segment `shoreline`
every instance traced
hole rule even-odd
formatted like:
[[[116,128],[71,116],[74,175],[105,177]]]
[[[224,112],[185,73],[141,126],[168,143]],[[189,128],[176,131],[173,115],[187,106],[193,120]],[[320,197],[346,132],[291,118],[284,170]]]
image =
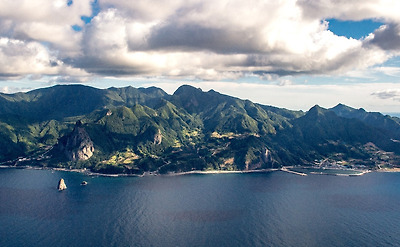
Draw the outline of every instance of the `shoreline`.
[[[379,172],[393,173],[400,172],[400,168],[381,168],[374,171]]]
[[[172,176],[195,175],[224,174],[236,174],[259,173],[264,173],[280,171],[300,176],[315,175],[347,176],[361,176],[373,172],[386,172],[391,173],[396,172],[400,172],[400,168],[384,168],[373,170],[352,170],[359,173],[350,174],[340,173],[341,169],[337,169],[338,173],[332,173],[316,172],[314,171],[305,173],[292,170],[295,167],[291,166],[279,168],[270,168],[257,170],[235,171],[213,170],[207,170],[205,171],[197,170],[182,172],[174,172],[162,174],[155,172],[145,172],[142,174],[114,174],[98,173],[85,169],[79,169],[57,168],[47,167],[25,166],[12,166],[0,165],[0,169],[3,168],[25,169],[46,170],[56,171],[73,172],[80,173],[89,176],[114,177],[136,177],[159,176]],[[313,168],[311,167],[297,167],[302,169]]]
[[[163,174],[159,174],[157,175],[164,176],[175,176],[190,175],[197,174],[201,175],[214,174],[236,174],[255,173],[263,173],[267,172],[280,171],[280,169],[276,168],[270,168],[266,169],[255,170],[239,171],[234,171],[214,170],[205,170],[207,171],[196,170],[184,172],[171,173]]]
[[[0,165],[0,169],[12,168],[17,169],[22,169],[45,170],[56,171],[73,172],[80,173],[89,176],[115,177],[136,177],[159,176],[174,176],[193,175],[222,174],[232,174],[261,173],[277,171],[281,171],[281,168],[272,168],[256,170],[236,171],[211,170],[205,171],[197,170],[182,172],[175,172],[163,174],[158,173],[154,172],[145,172],[142,174],[126,174],[122,173],[118,174],[111,174],[91,172],[90,170],[84,169],[77,169],[59,168],[47,167],[25,166],[10,166]]]
[[[299,176],[300,175],[304,176],[311,175],[320,175],[339,176],[361,176],[372,172],[376,170],[366,169],[350,169],[330,168],[326,168],[306,167],[285,167],[282,169],[287,172],[297,174],[294,172],[297,172]],[[314,171],[301,171],[301,172],[290,170],[291,169],[297,169],[295,168],[299,168],[305,170],[311,169],[310,170],[314,169]],[[352,172],[350,173],[347,172]]]

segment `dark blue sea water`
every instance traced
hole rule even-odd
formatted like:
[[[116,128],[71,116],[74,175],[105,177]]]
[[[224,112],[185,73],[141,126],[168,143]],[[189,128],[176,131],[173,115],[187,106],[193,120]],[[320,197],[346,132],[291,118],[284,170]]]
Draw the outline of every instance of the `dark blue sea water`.
[[[304,177],[281,172],[275,172],[260,174],[228,174],[143,177],[121,177],[117,178],[99,177],[89,177],[82,174],[44,170],[0,169],[0,246],[190,246],[400,246],[400,173],[372,173],[359,177],[346,177],[313,175]],[[56,188],[59,178],[64,178],[68,187],[66,191],[58,192]],[[80,186],[82,180],[89,181],[87,186]]]

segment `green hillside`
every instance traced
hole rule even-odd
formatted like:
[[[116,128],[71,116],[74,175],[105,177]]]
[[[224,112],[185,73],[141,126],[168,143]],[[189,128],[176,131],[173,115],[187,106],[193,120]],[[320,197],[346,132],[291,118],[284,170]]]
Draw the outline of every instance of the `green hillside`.
[[[372,168],[379,166],[398,166],[400,159],[400,122],[398,118],[357,110],[340,104],[332,109],[324,109],[318,106],[311,108],[308,112],[296,111],[262,105],[221,94],[212,90],[205,92],[200,89],[185,85],[178,88],[173,95],[169,95],[159,88],[118,88],[100,89],[79,85],[66,85],[36,90],[27,93],[7,94],[0,94],[0,163],[10,165],[28,165],[76,168],[86,168],[96,172],[141,174],[145,172],[165,173],[198,170],[250,170],[298,165],[317,165],[324,161],[345,163],[349,166],[364,166]]]

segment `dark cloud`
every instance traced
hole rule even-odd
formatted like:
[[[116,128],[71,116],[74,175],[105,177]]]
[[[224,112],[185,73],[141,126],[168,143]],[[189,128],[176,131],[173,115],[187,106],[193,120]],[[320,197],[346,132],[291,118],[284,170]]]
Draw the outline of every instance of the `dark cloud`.
[[[383,26],[374,32],[374,38],[370,41],[368,42],[371,44],[376,45],[385,50],[400,50],[400,24],[392,23]]]
[[[384,91],[381,91],[372,93],[371,95],[375,96],[381,99],[392,99],[396,101],[400,101],[400,90],[388,90]]]
[[[0,73],[0,80],[18,79],[21,78],[21,75],[16,73]]]
[[[90,56],[86,56],[73,62],[76,67],[83,68],[89,73],[107,76],[107,75],[118,76],[137,75],[149,72],[145,66],[131,66],[122,64],[121,61],[116,61],[111,59]]]
[[[263,52],[267,47],[262,45],[262,39],[259,35],[257,30],[252,29],[240,30],[212,27],[205,27],[200,24],[189,24],[178,26],[174,23],[169,23],[168,25],[164,25],[153,30],[151,35],[148,40],[148,48],[158,50],[158,49],[190,51],[197,51],[206,50],[221,54],[246,54]]]

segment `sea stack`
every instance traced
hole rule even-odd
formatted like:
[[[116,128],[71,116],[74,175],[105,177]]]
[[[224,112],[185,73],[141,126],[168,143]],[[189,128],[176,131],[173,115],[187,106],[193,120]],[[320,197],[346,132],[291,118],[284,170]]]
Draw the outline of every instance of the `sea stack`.
[[[63,178],[61,178],[58,184],[58,190],[61,191],[67,189],[67,187]]]

